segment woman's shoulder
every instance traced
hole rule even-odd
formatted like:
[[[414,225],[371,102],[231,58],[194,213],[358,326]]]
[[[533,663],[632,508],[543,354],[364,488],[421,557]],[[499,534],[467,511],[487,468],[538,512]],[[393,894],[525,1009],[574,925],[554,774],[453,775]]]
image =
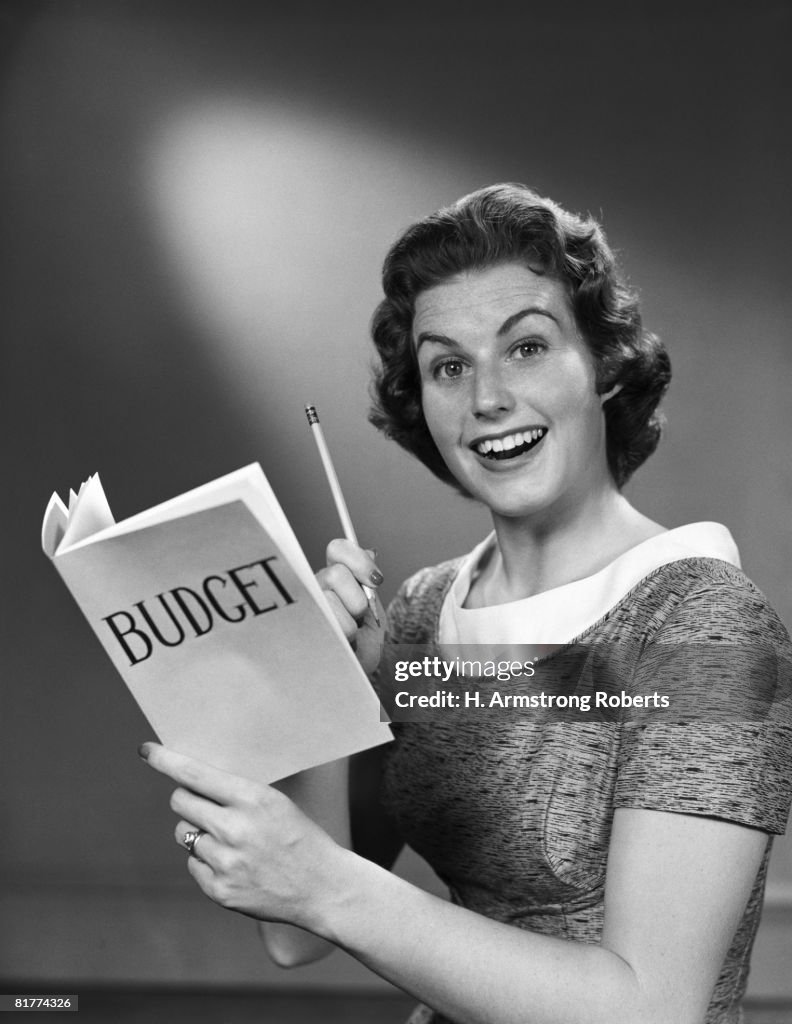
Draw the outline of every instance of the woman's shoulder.
[[[444,598],[455,578],[463,561],[464,556],[420,569],[402,583],[388,608],[387,614],[389,633],[400,638],[408,636],[427,643],[434,634],[434,629]]]
[[[632,604],[642,603],[655,619],[658,626],[662,624],[666,629],[692,630],[698,633],[715,631],[724,637],[759,633],[772,636],[780,643],[789,643],[789,637],[786,629],[764,593],[740,568],[726,561],[708,557],[693,557],[671,562],[660,567],[642,580],[632,595]]]
[[[420,569],[405,580],[400,587],[398,593],[408,600],[422,600],[431,599],[432,595],[447,588],[453,580],[463,561],[464,556],[462,556]]]
[[[792,666],[792,642],[786,627],[763,592],[739,567],[724,560],[696,556],[668,562],[649,572],[593,626],[581,635],[582,639],[633,651],[666,650],[707,652],[715,649],[741,649],[746,657],[762,655],[787,666]]]
[[[733,562],[720,558],[707,555],[693,555],[671,561],[659,567],[658,573],[665,583],[677,588],[696,590],[710,586],[717,587],[727,586],[742,590],[759,592],[757,587],[739,566]]]
[[[737,567],[719,559],[691,558],[663,565],[643,581],[625,607],[622,622],[629,633],[631,611],[635,613],[633,637],[639,642],[624,654],[631,697],[653,695],[663,701],[660,712],[627,712],[627,726],[620,733],[619,774],[615,797],[616,807],[637,807],[715,817],[778,834],[784,831],[792,798],[792,645],[787,631],[762,591]],[[608,637],[622,639],[618,629]]]

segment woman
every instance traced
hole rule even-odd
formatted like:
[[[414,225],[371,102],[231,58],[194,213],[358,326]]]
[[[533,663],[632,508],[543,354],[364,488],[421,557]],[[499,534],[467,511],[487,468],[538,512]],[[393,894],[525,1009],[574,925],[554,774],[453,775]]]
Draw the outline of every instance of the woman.
[[[457,645],[589,644],[599,650],[630,651],[630,673],[618,675],[631,695],[723,693],[752,704],[726,720],[607,717],[588,722],[552,714],[447,718],[397,724],[394,743],[357,759],[352,783],[355,853],[346,850],[343,812],[337,805],[339,766],[327,766],[292,782],[291,796],[229,776],[149,743],[141,751],[151,765],[180,783],[172,800],[180,843],[188,831],[202,831],[188,869],[211,899],[264,921],[298,925],[304,932],[268,924],[264,932],[273,957],[285,964],[319,955],[321,938],[338,945],[422,1001],[412,1021],[673,1024],[738,1022],[752,940],[758,920],[772,833],[783,832],[790,803],[792,736],[786,678],[772,671],[789,661],[789,638],[760,593],[739,571],[733,542],[724,528],[708,523],[667,531],[631,507],[620,488],[657,445],[660,429],[656,408],[670,377],[668,360],[659,342],[642,330],[636,301],[621,282],[601,230],[520,186],[493,186],[409,228],[385,260],[384,299],[373,322],[381,362],[373,421],[439,475],[490,508],[495,532],[465,558],[423,571],[405,583],[387,613],[390,639],[436,651]],[[379,662],[383,639],[360,585],[382,582],[371,553],[337,540],[319,577],[332,607],[370,674]],[[387,872],[404,839],[422,853],[450,886],[450,904],[418,890]],[[580,678],[568,692],[597,692],[598,678]],[[297,807],[298,803],[333,832],[335,840]],[[551,652],[538,667],[557,664]]]

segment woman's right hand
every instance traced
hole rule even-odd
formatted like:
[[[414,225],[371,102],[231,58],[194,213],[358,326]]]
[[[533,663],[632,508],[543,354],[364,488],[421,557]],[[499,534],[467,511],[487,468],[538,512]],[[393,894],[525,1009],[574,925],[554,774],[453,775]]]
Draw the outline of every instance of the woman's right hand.
[[[375,670],[380,660],[384,636],[385,615],[379,599],[375,596],[379,625],[376,620],[362,585],[376,590],[383,578],[376,564],[372,553],[345,539],[335,539],[327,547],[327,567],[317,572],[317,580],[342,630],[355,651],[363,669],[369,675]]]

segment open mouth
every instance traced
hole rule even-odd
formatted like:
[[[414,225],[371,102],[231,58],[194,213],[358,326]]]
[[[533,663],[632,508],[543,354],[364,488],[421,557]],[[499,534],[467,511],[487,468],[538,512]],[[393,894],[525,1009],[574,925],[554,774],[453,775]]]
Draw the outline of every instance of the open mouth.
[[[541,427],[524,431],[520,431],[501,437],[482,440],[471,446],[476,453],[485,458],[498,461],[515,458],[534,448],[548,432],[547,428]]]

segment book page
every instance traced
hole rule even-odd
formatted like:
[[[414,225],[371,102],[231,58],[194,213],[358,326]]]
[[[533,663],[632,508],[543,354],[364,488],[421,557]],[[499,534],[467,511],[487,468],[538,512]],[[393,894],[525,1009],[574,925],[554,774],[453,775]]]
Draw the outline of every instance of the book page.
[[[115,523],[101,483],[98,474],[94,474],[81,487],[76,496],[71,492],[68,513],[68,520],[64,535],[58,549],[65,549],[104,530],[111,528]]]
[[[53,558],[64,537],[68,523],[68,510],[56,493],[53,493],[45,511],[42,526],[41,541],[42,549],[48,557]]]

